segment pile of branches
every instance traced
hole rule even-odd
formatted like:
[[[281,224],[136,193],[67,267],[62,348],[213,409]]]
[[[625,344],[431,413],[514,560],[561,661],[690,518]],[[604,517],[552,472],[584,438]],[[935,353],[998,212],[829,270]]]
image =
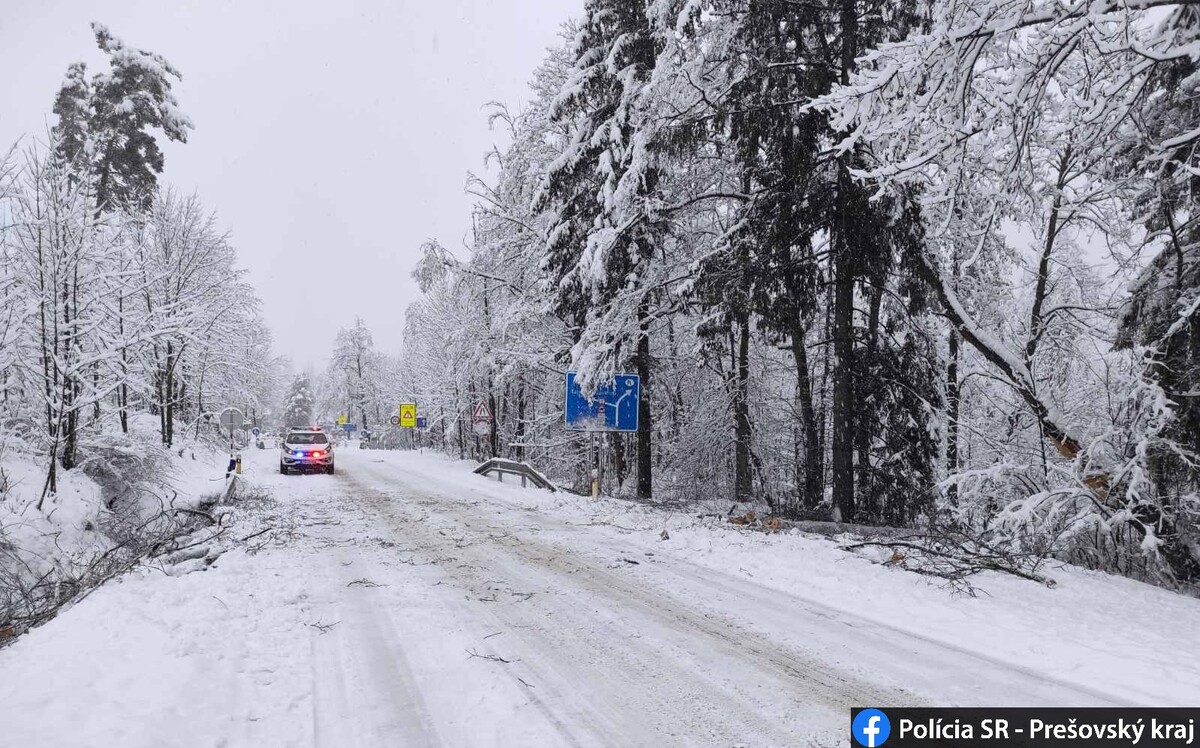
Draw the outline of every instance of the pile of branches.
[[[234,483],[196,509],[173,506],[174,501],[160,501],[161,510],[149,517],[135,520],[128,516],[112,516],[102,529],[113,542],[107,550],[69,564],[57,563],[45,571],[34,570],[20,550],[0,536],[0,648],[11,642],[19,635],[51,619],[62,609],[79,601],[106,582],[127,572],[139,564],[152,561],[166,573],[173,575],[206,567],[224,550],[217,545],[226,530],[223,520],[227,513],[218,505],[232,498]]]
[[[891,550],[891,556],[882,562],[885,566],[893,566],[920,574],[945,580],[952,589],[974,597],[977,591],[970,581],[973,576],[989,571],[1007,574],[1051,587],[1055,587],[1056,582],[1039,571],[1048,557],[1021,550],[1014,542],[989,538],[958,523],[937,524],[924,531],[847,542],[843,547],[851,551],[867,548],[882,548]]]

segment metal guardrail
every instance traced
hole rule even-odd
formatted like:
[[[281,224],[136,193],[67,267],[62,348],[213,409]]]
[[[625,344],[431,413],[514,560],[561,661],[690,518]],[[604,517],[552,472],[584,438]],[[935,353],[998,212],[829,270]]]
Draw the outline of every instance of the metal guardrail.
[[[503,482],[503,475],[509,475],[520,476],[522,486],[526,487],[528,482],[532,482],[535,486],[554,492],[559,489],[551,481],[535,469],[525,463],[499,458],[493,458],[480,465],[472,472],[485,476],[495,472],[500,482]]]

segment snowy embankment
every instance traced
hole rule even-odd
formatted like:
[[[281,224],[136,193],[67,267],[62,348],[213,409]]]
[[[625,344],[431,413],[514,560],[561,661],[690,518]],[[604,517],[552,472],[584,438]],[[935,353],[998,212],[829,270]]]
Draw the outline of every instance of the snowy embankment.
[[[78,468],[57,471],[57,491],[44,494],[48,457],[11,438],[0,453],[0,636],[10,639],[53,614],[53,608],[87,592],[89,586],[124,568],[124,556],[142,541],[163,536],[188,524],[186,514],[224,489],[225,453],[184,438],[170,451],[158,444],[157,419],[142,415],[131,420],[131,433],[89,437],[80,444]]]

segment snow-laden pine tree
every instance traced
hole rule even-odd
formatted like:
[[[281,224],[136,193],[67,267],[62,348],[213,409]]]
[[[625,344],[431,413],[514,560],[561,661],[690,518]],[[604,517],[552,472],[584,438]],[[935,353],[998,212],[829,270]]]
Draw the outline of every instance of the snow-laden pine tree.
[[[157,130],[170,141],[185,142],[192,123],[180,109],[173,92],[173,82],[182,79],[179,71],[160,55],[128,46],[101,24],[93,23],[92,28],[98,46],[108,57],[109,69],[86,79],[86,64],[72,63],[54,103],[54,112],[58,117],[56,150],[60,156],[90,171],[95,181],[94,195],[97,214],[125,207],[149,208],[164,164],[163,154],[153,131]]]
[[[282,427],[287,428],[307,428],[313,424],[315,401],[309,376],[305,374],[301,374],[292,381],[284,398],[282,418]]]
[[[759,326],[774,344],[789,346],[796,362],[797,452],[803,478],[798,483],[797,504],[812,508],[823,500],[824,423],[814,406],[808,333],[823,296],[828,292],[826,338],[832,341],[831,467],[834,514],[848,521],[869,521],[880,516],[879,506],[897,497],[872,488],[877,462],[874,445],[887,441],[884,424],[894,422],[886,408],[904,407],[908,418],[926,419],[937,391],[924,386],[915,400],[877,400],[877,394],[886,383],[886,372],[872,363],[902,353],[906,333],[921,338],[921,322],[909,319],[924,303],[902,259],[921,241],[920,218],[904,195],[871,199],[870,188],[852,177],[865,160],[858,148],[828,153],[828,144],[841,138],[825,113],[807,104],[850,78],[859,54],[878,42],[901,35],[914,23],[912,3],[845,3],[824,6],[767,0],[752,3],[720,2],[693,24],[699,61],[686,70],[686,84],[703,88],[708,136],[725,144],[745,201],[738,205],[726,247],[702,259],[698,284],[723,312],[709,324],[729,315],[735,326],[748,330],[750,308],[759,316]],[[919,495],[931,494],[932,461],[913,462]],[[911,457],[929,454],[934,432]],[[897,297],[910,298],[912,311],[892,303]],[[935,366],[936,356],[912,359]],[[903,327],[901,337],[885,333]]]
[[[1180,576],[1200,578],[1200,553],[1186,554],[1185,549],[1200,543],[1200,176],[1200,142],[1194,132],[1200,117],[1200,67],[1191,55],[1161,65],[1148,77],[1136,144],[1129,152],[1133,166],[1142,169],[1147,180],[1136,202],[1145,218],[1151,260],[1130,288],[1130,296],[1122,311],[1116,346],[1137,352],[1143,367],[1142,397],[1130,404],[1145,415],[1148,427],[1134,448],[1143,454],[1148,468],[1144,488],[1157,515],[1155,531],[1159,537],[1183,539],[1164,546]],[[1161,32],[1192,40],[1200,39],[1200,11],[1183,5],[1162,22]]]
[[[577,480],[588,461],[561,427],[560,378],[569,359],[594,380],[637,361],[641,342],[653,353],[655,495],[662,498],[722,497],[768,503],[770,511],[891,524],[946,521],[1026,550],[1159,578],[1164,569],[1185,580],[1194,472],[1189,415],[1192,391],[1192,201],[1191,10],[1174,14],[1104,3],[938,0],[905,3],[657,0],[649,3],[589,2],[564,76],[539,74],[537,109],[550,103],[547,118],[494,110],[512,129],[512,148],[493,154],[502,168],[495,185],[471,182],[478,204],[470,258],[459,259],[432,242],[418,271],[427,297],[409,311],[404,381],[446,412],[441,440],[460,454],[478,449],[461,427],[464,409],[481,397],[495,403],[502,449],[531,446],[524,454],[566,480]],[[617,439],[604,448],[604,470],[621,478],[626,451]],[[547,175],[531,210],[527,196]],[[1128,300],[1123,282],[1141,276]],[[543,285],[528,271],[536,256]]]
[[[658,198],[659,171],[651,147],[638,130],[658,52],[644,0],[588,0],[574,45],[575,64],[551,111],[553,121],[568,124],[569,139],[557,160],[552,164],[538,204],[551,212],[552,220],[542,266],[548,275],[555,311],[578,331],[579,338],[571,357],[586,387],[606,379],[630,362],[641,378],[642,395],[639,409],[637,494],[648,499],[652,492],[651,414],[650,401],[652,395],[650,333],[653,288],[648,279],[659,248],[660,231],[647,204]]]

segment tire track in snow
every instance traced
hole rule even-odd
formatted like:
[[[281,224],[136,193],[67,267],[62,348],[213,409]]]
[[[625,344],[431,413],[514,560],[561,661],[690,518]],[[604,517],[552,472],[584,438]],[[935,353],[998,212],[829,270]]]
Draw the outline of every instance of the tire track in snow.
[[[614,727],[623,738],[614,745],[679,745],[795,745],[800,732],[824,737],[836,726],[838,738],[849,706],[866,703],[912,704],[912,696],[877,687],[714,616],[706,614],[557,547],[526,537],[492,537],[467,530],[481,519],[463,503],[405,485],[401,495],[375,490],[353,476],[364,506],[373,509],[409,547],[417,542],[429,556],[453,554],[460,563],[440,565],[441,572],[460,588],[478,590],[499,576],[520,589],[540,591],[537,602],[488,607],[511,635],[505,642],[519,641],[521,661],[557,688],[555,703],[578,720],[584,716],[591,729],[608,734]],[[355,465],[393,485],[398,478],[370,467]],[[453,543],[452,534],[468,532]]]
[[[312,636],[314,741],[317,748],[377,747],[394,745],[409,748],[438,748],[442,745],[421,697],[421,692],[403,651],[396,639],[388,634],[394,628],[387,608],[374,602],[367,590],[347,587],[353,580],[343,572],[342,555],[329,557],[326,586],[337,596],[334,619],[340,623],[324,635],[315,631]],[[353,560],[357,563],[364,559],[357,555]]]
[[[728,573],[667,556],[652,567],[655,587],[668,590],[677,598],[696,593],[717,602],[716,609],[736,612],[753,609],[756,628],[794,632],[793,641],[803,642],[804,649],[820,654],[822,668],[852,675],[863,671],[860,663],[871,663],[870,681],[881,685],[875,689],[901,696],[899,701],[858,701],[864,703],[911,703],[921,695],[939,702],[981,706],[996,703],[1032,706],[1066,704],[1085,706],[1135,706],[1131,699],[1011,662],[835,608],[805,597],[803,592],[783,592]],[[503,514],[518,515],[534,527],[587,536],[585,528],[535,510],[505,504]],[[644,548],[616,539],[604,538],[614,555],[638,555]],[[467,501],[451,498],[449,488],[437,505],[448,507],[461,519],[471,506]],[[402,474],[392,476],[414,494],[423,495],[430,489],[414,487],[410,477]],[[836,663],[839,656],[849,666]]]

